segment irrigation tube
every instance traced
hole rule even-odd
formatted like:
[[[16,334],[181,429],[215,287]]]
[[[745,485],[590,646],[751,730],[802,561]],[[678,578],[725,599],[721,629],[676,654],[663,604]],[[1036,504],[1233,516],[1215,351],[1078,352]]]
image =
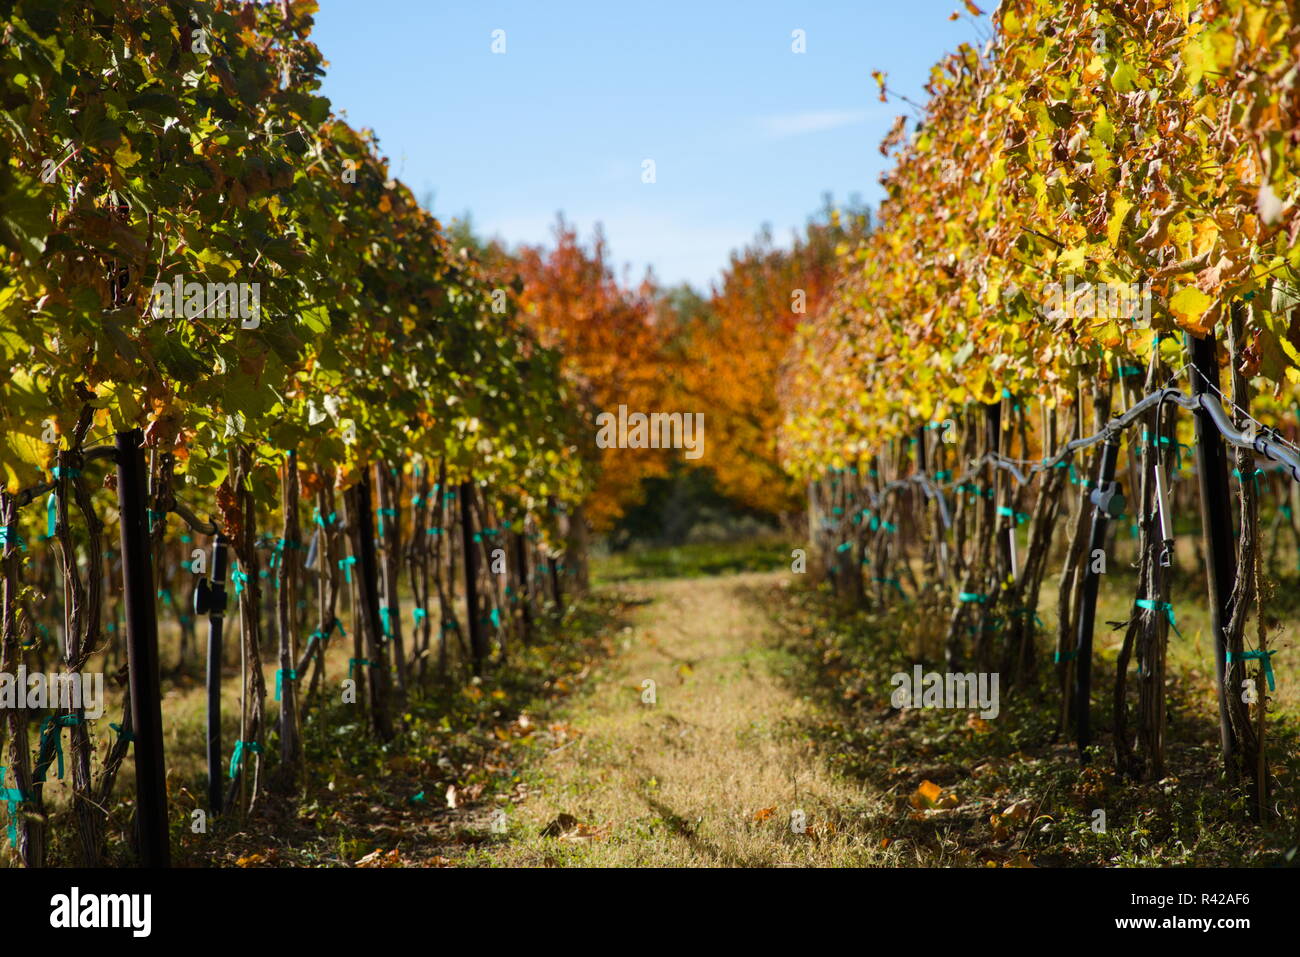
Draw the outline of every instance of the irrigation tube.
[[[951,528],[951,523],[944,490],[954,488],[975,477],[987,462],[1011,473],[1020,486],[1027,484],[1033,474],[1053,468],[1072,457],[1074,452],[1090,447],[1133,426],[1146,411],[1165,402],[1171,402],[1188,411],[1204,410],[1227,442],[1235,447],[1252,449],[1270,461],[1285,466],[1294,481],[1300,482],[1300,456],[1282,444],[1269,438],[1277,433],[1252,419],[1261,430],[1243,430],[1235,427],[1217,398],[1210,394],[1188,395],[1175,388],[1165,388],[1146,396],[1132,406],[1122,415],[1110,420],[1097,433],[1071,440],[1052,456],[1030,465],[1022,472],[1015,462],[996,453],[985,453],[959,478],[945,484],[936,483],[927,473],[918,473],[886,483],[878,493],[868,492],[867,497],[872,510],[877,509],[882,499],[892,493],[914,484],[920,486],[927,497],[938,497],[944,529]]]

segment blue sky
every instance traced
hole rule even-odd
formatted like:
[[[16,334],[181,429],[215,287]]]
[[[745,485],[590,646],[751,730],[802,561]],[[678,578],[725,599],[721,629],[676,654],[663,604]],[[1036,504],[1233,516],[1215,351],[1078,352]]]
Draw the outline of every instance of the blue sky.
[[[601,221],[615,262],[638,280],[648,264],[665,284],[689,281],[703,291],[725,266],[731,250],[749,242],[765,222],[783,243],[830,191],[840,201],[855,193],[874,204],[880,196],[878,143],[902,105],[879,103],[870,72],[887,70],[891,85],[918,101],[931,64],[962,41],[978,41],[971,20],[948,21],[961,0],[860,0],[856,3],[698,2],[444,2],[440,0],[322,0],[313,36],[330,64],[323,91],[355,126],[374,128],[393,172],[422,198],[431,192],[433,212],[445,221],[469,211],[479,232],[512,242],[549,242],[558,211],[587,234]],[[806,53],[791,52],[793,30],[805,31]],[[493,30],[505,30],[505,54],[492,53]],[[642,183],[642,163],[655,162],[656,183]]]

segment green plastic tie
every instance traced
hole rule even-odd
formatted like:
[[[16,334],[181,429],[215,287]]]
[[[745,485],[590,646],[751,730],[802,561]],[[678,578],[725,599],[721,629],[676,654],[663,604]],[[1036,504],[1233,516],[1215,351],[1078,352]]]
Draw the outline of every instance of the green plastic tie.
[[[10,841],[11,847],[15,847],[17,842],[16,816],[18,803],[28,799],[20,789],[0,786],[0,800],[6,804],[9,816],[9,822],[7,826],[7,831]],[[5,766],[0,766],[0,784],[2,786],[7,769]]]
[[[349,658],[349,678],[353,677],[355,666],[360,665],[366,667],[375,667],[375,664],[367,659],[361,658]]]
[[[1071,484],[1076,485],[1079,483],[1077,472],[1073,461],[1063,461],[1055,463],[1054,468],[1068,468],[1069,474],[1069,480]]]
[[[356,556],[350,556],[339,560],[338,565],[340,569],[344,570],[347,584],[352,582],[352,567],[357,561]]]
[[[900,580],[896,578],[884,577],[873,577],[872,581],[893,587],[897,590],[901,597],[906,598],[906,594],[902,588]]]
[[[1264,473],[1262,469],[1256,468],[1252,474],[1246,478],[1253,482],[1257,493],[1259,492],[1259,479]],[[1234,468],[1232,475],[1242,483],[1242,474],[1240,470]]]
[[[1235,655],[1236,660],[1242,661],[1249,660],[1260,660],[1270,692],[1275,690],[1275,677],[1270,658],[1277,653],[1277,649],[1265,651],[1255,650],[1244,651]],[[1230,651],[1225,651],[1225,663],[1230,664],[1234,659],[1234,653]]]
[[[83,719],[77,715],[48,716],[42,723],[40,730],[39,758],[33,777],[34,783],[43,783],[51,763],[57,758],[57,775],[62,780],[65,772],[61,735],[61,729],[82,723]]]
[[[276,674],[276,684],[275,699],[278,703],[282,698],[283,681],[286,673],[286,669],[277,669]],[[296,670],[288,668],[287,673],[289,680],[296,681],[298,677]]]
[[[1010,610],[1008,613],[1008,617],[1014,617],[1022,615],[1032,615],[1033,620],[1040,628],[1045,627],[1039,616],[1035,610],[1026,606]]]
[[[987,596],[982,594],[963,591],[959,593],[958,598],[959,602],[966,603],[980,603],[982,604],[987,602]]]
[[[234,780],[238,775],[243,759],[245,751],[255,754],[262,754],[262,746],[257,742],[247,742],[240,740],[236,740],[230,766],[229,779]]]
[[[1157,612],[1164,612],[1171,627],[1173,628],[1180,639],[1183,637],[1177,626],[1176,621],[1175,612],[1172,604],[1167,602],[1157,602],[1153,600],[1141,599],[1136,600],[1136,607]]]

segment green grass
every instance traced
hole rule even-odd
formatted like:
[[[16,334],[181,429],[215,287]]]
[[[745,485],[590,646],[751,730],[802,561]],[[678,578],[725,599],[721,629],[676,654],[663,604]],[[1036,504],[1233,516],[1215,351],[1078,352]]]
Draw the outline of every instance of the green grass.
[[[668,547],[635,547],[626,551],[593,558],[591,567],[593,583],[616,583],[642,579],[689,578],[751,572],[771,571],[789,567],[793,545],[779,538],[765,538],[755,540],[727,543],[705,543]]]

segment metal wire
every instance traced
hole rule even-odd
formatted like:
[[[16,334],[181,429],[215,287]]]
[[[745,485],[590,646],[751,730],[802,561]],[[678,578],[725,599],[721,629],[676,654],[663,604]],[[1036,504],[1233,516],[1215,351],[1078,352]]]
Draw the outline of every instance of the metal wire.
[[[938,497],[945,529],[950,527],[949,509],[943,492],[963,485],[980,474],[987,463],[1009,472],[1020,486],[1027,484],[1035,474],[1055,467],[1073,457],[1074,453],[1115,436],[1137,423],[1143,414],[1154,406],[1161,407],[1169,401],[1188,411],[1204,411],[1227,442],[1236,447],[1252,449],[1270,462],[1284,467],[1294,481],[1300,482],[1300,449],[1246,413],[1242,413],[1259,429],[1245,430],[1236,428],[1215,396],[1205,393],[1192,396],[1170,386],[1145,396],[1093,434],[1069,441],[1054,454],[1039,460],[1017,460],[990,451],[974,461],[963,475],[948,482],[936,482],[932,474],[921,472],[885,483],[878,492],[867,491],[867,500],[872,510],[876,510],[884,497],[915,484],[919,485],[928,497]],[[1167,380],[1172,383],[1191,367],[1185,366]],[[841,519],[837,531],[843,528],[845,519]],[[1214,392],[1226,399],[1218,388]]]

